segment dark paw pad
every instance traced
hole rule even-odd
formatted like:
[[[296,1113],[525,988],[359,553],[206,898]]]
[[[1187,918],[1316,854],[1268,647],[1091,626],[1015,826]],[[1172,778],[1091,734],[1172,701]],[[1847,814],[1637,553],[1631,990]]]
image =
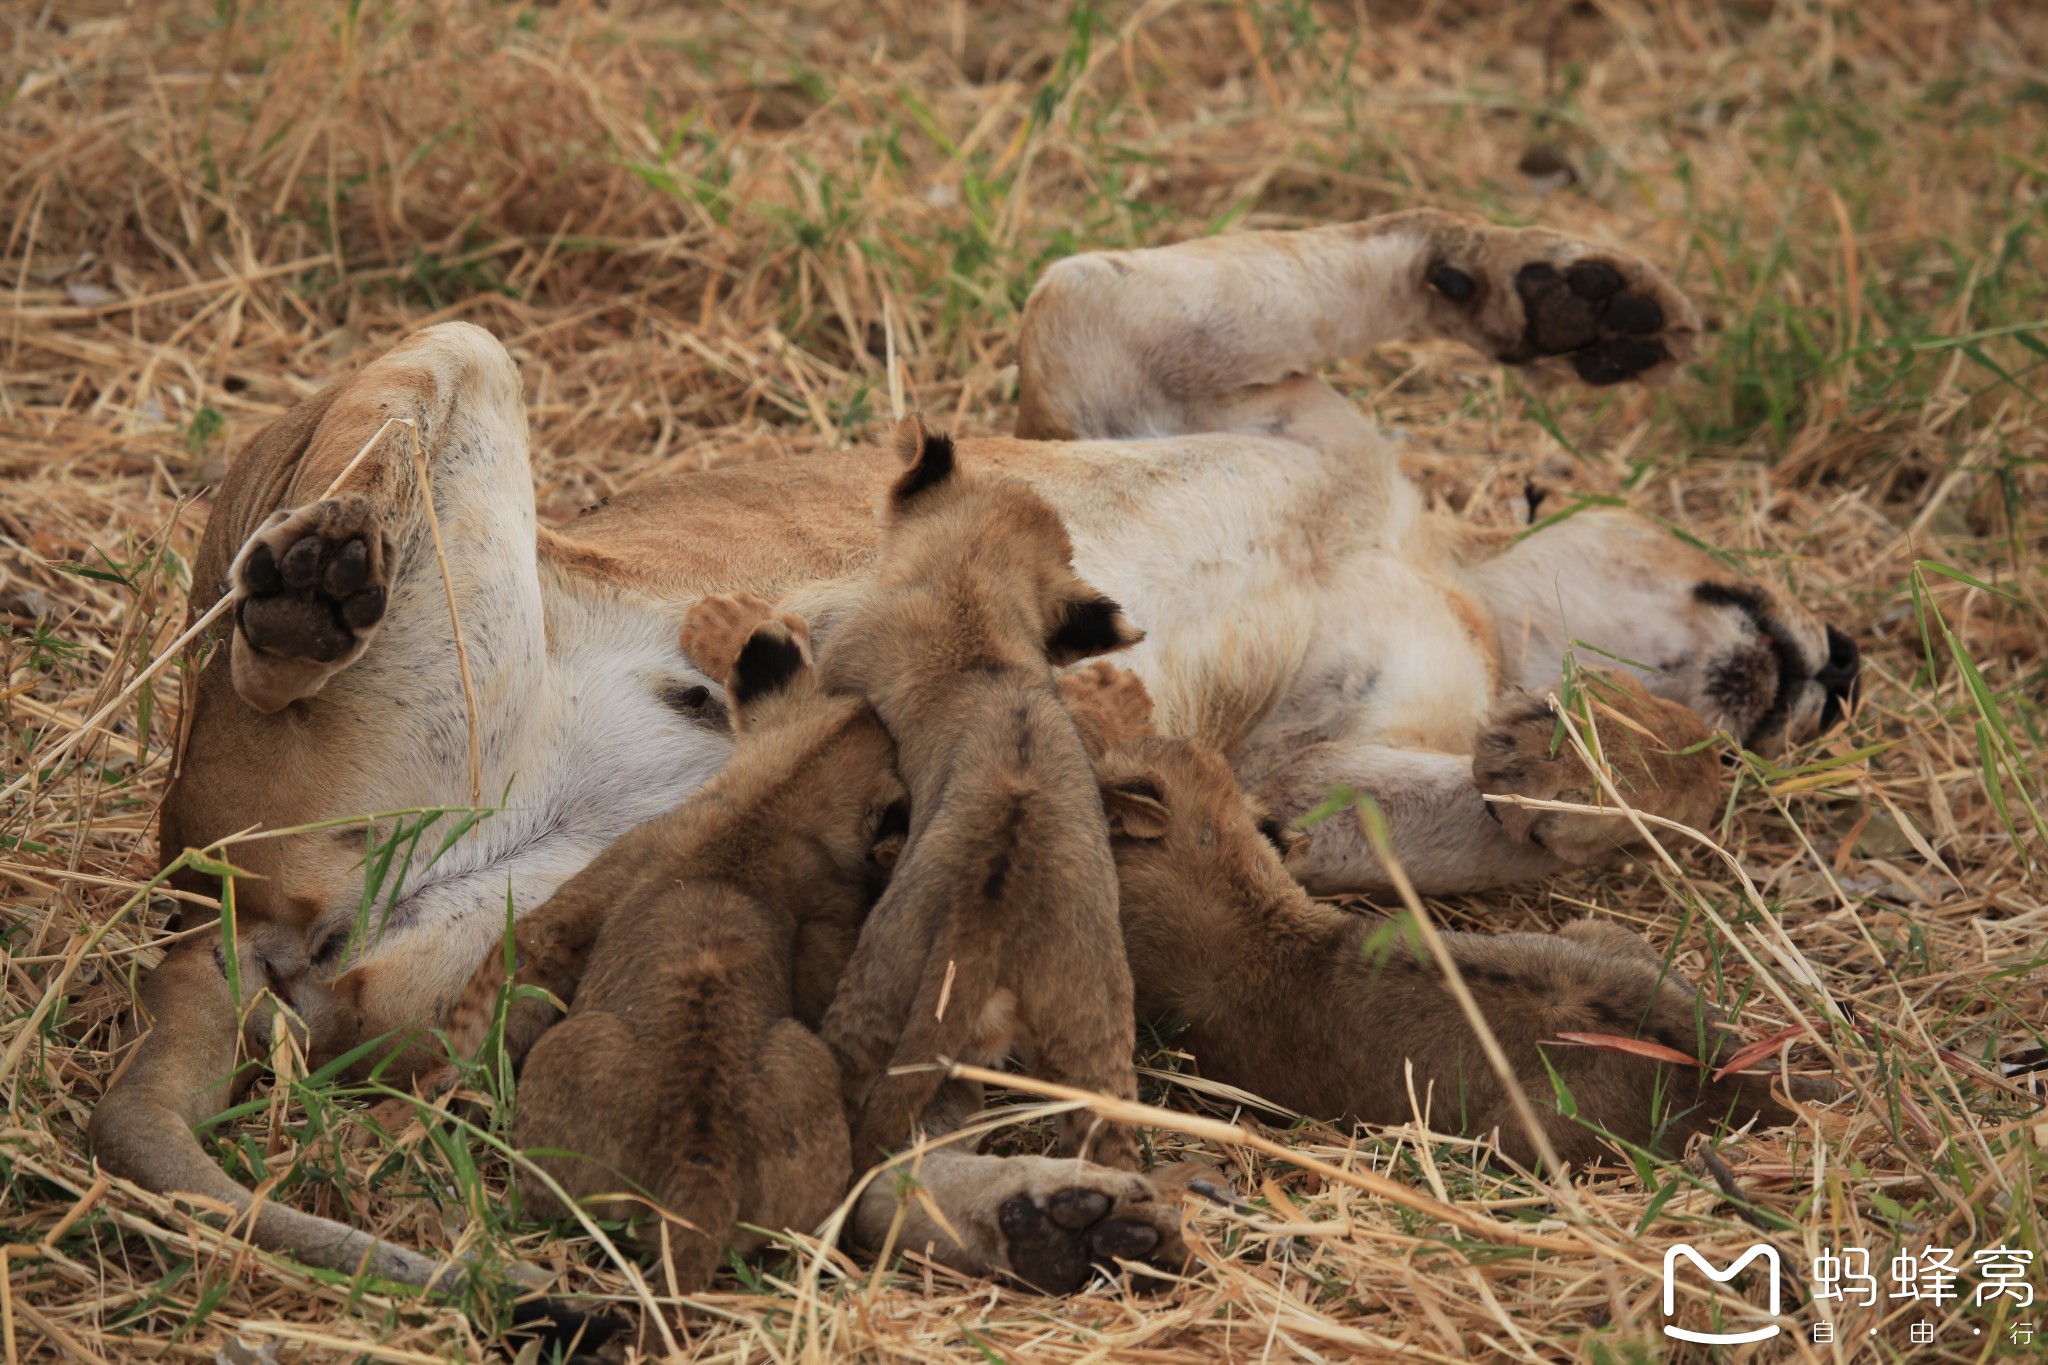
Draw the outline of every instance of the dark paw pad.
[[[1471,276],[1444,262],[1438,262],[1431,265],[1426,272],[1425,279],[1428,286],[1453,302],[1462,303],[1470,301],[1477,291],[1477,284]]]
[[[1075,1229],[1064,1228],[1055,1222],[1049,1209],[1036,1204],[1028,1194],[1019,1194],[1006,1201],[999,1209],[999,1223],[1007,1241],[1012,1276],[1040,1293],[1059,1295],[1071,1294],[1086,1283],[1092,1272],[1092,1262],[1086,1245]]]
[[[1632,336],[1646,336],[1656,332],[1664,326],[1664,311],[1655,300],[1638,296],[1624,295],[1611,300],[1603,311],[1603,321],[1613,330]]]
[[[1108,1220],[1098,1225],[1090,1235],[1089,1245],[1098,1258],[1134,1260],[1142,1258],[1151,1253],[1159,1244],[1160,1236],[1156,1228],[1144,1223],[1118,1220]]]
[[[331,664],[355,647],[359,633],[380,622],[386,606],[386,588],[370,582],[373,564],[370,549],[360,535],[337,541],[312,533],[296,539],[278,556],[268,544],[258,544],[243,564],[244,598],[239,609],[240,629],[250,643],[266,653]]]
[[[1666,324],[1664,309],[1652,296],[1630,292],[1623,272],[1605,261],[1591,259],[1576,261],[1562,271],[1545,261],[1530,262],[1515,274],[1515,289],[1522,301],[1526,321],[1523,342],[1502,358],[1513,364],[1550,356],[1569,356],[1579,377],[1591,384],[1606,385],[1628,380],[1669,360],[1669,351],[1655,336]]]
[[[513,1304],[508,1335],[516,1345],[536,1341],[540,1347],[539,1359],[599,1360],[598,1350],[629,1327],[628,1320],[619,1315],[599,1312],[586,1312],[554,1298]]]
[[[1144,1221],[1110,1216],[1115,1205],[1107,1194],[1084,1188],[1069,1188],[1056,1193],[1041,1206],[1027,1194],[1014,1195],[999,1208],[999,1223],[1006,1238],[1012,1278],[1046,1294],[1065,1295],[1083,1288],[1097,1269],[1113,1275],[1118,1271],[1117,1261],[1140,1261],[1161,1250],[1162,1234],[1158,1228]],[[1148,1293],[1162,1288],[1171,1281],[1140,1273],[1133,1276],[1133,1286]]]
[[[1054,1196],[1047,1205],[1047,1215],[1060,1227],[1069,1230],[1081,1230],[1099,1222],[1108,1211],[1110,1204],[1109,1197],[1097,1191],[1081,1189],[1067,1189]]]
[[[1597,385],[1613,384],[1627,379],[1662,362],[1668,354],[1660,343],[1629,338],[1613,338],[1572,353],[1572,361],[1575,370],[1584,381]]]
[[[1516,276],[1516,288],[1523,301],[1527,324],[1527,339],[1539,355],[1552,355],[1574,351],[1592,343],[1598,336],[1598,313],[1593,303],[1577,295],[1553,266],[1539,261],[1523,267]]]
[[[1581,298],[1591,301],[1604,301],[1623,289],[1624,282],[1620,274],[1606,263],[1594,260],[1576,262],[1565,273],[1565,279],[1571,292]]]
[[[324,605],[299,594],[283,594],[246,600],[241,607],[241,629],[251,643],[268,653],[329,663],[345,655],[354,644],[354,633]]]

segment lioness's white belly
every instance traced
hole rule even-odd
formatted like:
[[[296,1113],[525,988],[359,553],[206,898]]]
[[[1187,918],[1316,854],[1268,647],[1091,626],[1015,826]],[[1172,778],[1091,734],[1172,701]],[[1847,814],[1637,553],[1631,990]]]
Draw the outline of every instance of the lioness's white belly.
[[[468,833],[434,856],[458,816],[445,816],[422,840],[398,891],[388,880],[372,902],[354,962],[402,950],[410,933],[429,934],[441,959],[453,965],[444,991],[452,993],[504,926],[508,907],[515,916],[532,910],[626,831],[671,809],[721,768],[731,748],[730,737],[680,714],[663,697],[693,684],[710,685],[679,652],[672,611],[656,604],[591,595],[554,593],[547,602],[547,644],[536,668],[493,702],[500,713],[483,772],[485,803],[497,806]],[[436,772],[433,789],[467,788],[466,747],[461,770]],[[473,944],[475,953],[448,950],[462,941]]]

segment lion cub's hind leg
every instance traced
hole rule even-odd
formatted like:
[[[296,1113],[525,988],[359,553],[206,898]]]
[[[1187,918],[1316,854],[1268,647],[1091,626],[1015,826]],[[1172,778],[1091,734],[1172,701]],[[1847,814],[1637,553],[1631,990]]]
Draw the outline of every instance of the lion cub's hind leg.
[[[849,1130],[841,1103],[839,1074],[831,1051],[817,1035],[795,1020],[784,1019],[769,1028],[754,1059],[756,1080],[743,1097],[747,1148],[754,1155],[743,1184],[738,1220],[762,1228],[812,1229],[822,1224],[844,1196],[853,1175]],[[735,1249],[747,1255],[767,1240],[758,1234],[734,1238]]]

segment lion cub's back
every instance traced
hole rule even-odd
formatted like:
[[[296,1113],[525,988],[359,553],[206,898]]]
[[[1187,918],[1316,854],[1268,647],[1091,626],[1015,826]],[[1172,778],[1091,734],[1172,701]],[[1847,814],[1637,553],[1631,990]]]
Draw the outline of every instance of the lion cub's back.
[[[984,687],[961,714],[960,735],[941,795],[930,812],[912,811],[914,836],[894,877],[897,882],[939,881],[957,884],[958,894],[980,902],[988,912],[1080,897],[1103,900],[1114,916],[1115,871],[1092,764],[1078,731],[1053,687]]]

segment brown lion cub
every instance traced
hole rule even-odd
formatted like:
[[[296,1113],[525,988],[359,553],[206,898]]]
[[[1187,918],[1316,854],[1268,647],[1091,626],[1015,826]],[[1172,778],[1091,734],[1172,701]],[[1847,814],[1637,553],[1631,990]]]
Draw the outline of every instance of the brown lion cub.
[[[533,991],[512,996],[502,1034],[511,1060],[526,1052],[513,1137],[562,1194],[608,1219],[650,1212],[670,1222],[680,1289],[707,1285],[727,1248],[748,1255],[767,1239],[735,1224],[772,1228],[816,1226],[842,1198],[852,1174],[851,1151],[834,1057],[814,1032],[908,825],[891,739],[859,697],[825,695],[811,665],[804,622],[753,598],[729,597],[700,601],[684,623],[683,648],[708,676],[725,678],[737,739],[727,767],[682,806],[627,835],[513,928],[510,949],[497,949],[480,965],[448,1027],[455,1054],[472,1055],[485,1043],[511,960],[513,984],[537,986],[570,1003],[566,1019]],[[545,1215],[566,1212],[553,1187],[523,1168],[518,1182],[529,1207]]]
[[[829,687],[866,697],[897,742],[899,770],[910,791],[911,831],[893,878],[865,931],[822,1030],[841,1063],[860,1161],[901,1146],[925,1116],[942,1083],[938,1071],[885,1072],[938,1060],[993,1061],[1015,1048],[1038,1075],[1121,1097],[1134,1097],[1132,986],[1118,937],[1115,872],[1087,748],[1055,685],[1053,668],[1126,647],[1141,639],[1113,602],[1074,576],[1068,533],[1051,507],[1020,483],[959,474],[951,441],[911,417],[899,427],[895,446],[907,469],[890,491],[877,578],[866,596],[835,628],[819,662]],[[1097,1135],[1091,1155],[1104,1164],[1134,1167],[1139,1157],[1131,1134],[1113,1127]],[[1076,1112],[1060,1123],[1061,1154],[1079,1155],[1091,1133],[1089,1116]]]
[[[1202,1074],[1310,1116],[1392,1125],[1412,1117],[1407,1066],[1412,1063],[1414,1094],[1440,1129],[1478,1134],[1497,1130],[1502,1151],[1526,1165],[1536,1151],[1441,972],[1378,917],[1345,912],[1313,900],[1286,870],[1276,844],[1287,839],[1240,790],[1225,758],[1195,741],[1154,737],[1128,699],[1119,709],[1093,703],[1101,783],[1121,886],[1121,919],[1142,1018],[1185,1025],[1177,1042],[1196,1058]],[[1725,1077],[1602,1049],[1553,1044],[1562,1032],[1593,1032],[1645,1039],[1712,1062],[1733,1047],[1722,1017],[1636,936],[1612,924],[1585,919],[1553,935],[1444,933],[1443,940],[1561,1160],[1582,1165],[1603,1150],[1598,1128],[1639,1146],[1681,1145],[1687,1135],[1760,1115],[1766,1125],[1791,1121],[1763,1074]],[[1575,1100],[1576,1120],[1559,1111],[1552,1071]],[[1117,687],[1142,692],[1142,681],[1120,669]],[[1085,687],[1111,690],[1100,671]]]

